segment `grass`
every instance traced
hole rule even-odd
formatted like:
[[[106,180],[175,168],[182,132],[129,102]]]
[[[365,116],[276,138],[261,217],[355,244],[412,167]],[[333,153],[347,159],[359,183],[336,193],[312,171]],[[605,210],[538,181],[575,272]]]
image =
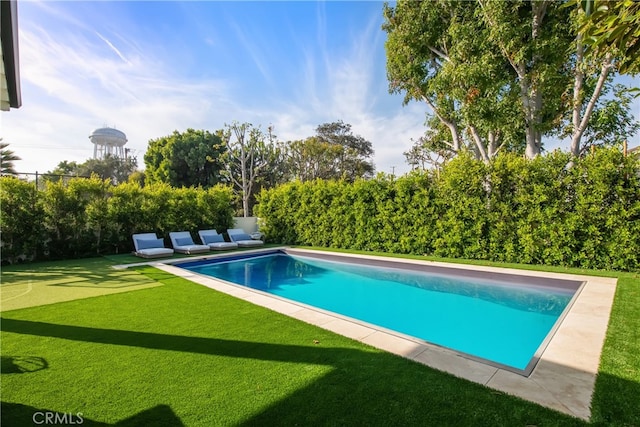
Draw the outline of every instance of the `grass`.
[[[101,257],[81,260],[72,260],[3,266],[1,277],[0,296],[1,300],[0,307],[4,311],[36,306],[122,292],[161,285],[155,281],[128,269],[118,270],[111,268],[112,262]]]
[[[587,424],[563,414],[443,373],[167,274],[149,266],[129,273],[141,280],[151,280],[164,286],[2,312],[2,425],[29,425],[35,411],[83,412],[84,425],[510,425],[580,425]],[[640,283],[638,275],[607,273],[620,278],[593,401],[592,423],[606,425],[640,425],[640,410],[636,400],[640,393]],[[92,263],[108,265],[109,260],[78,260],[75,264],[80,271]],[[35,273],[53,266],[34,264],[28,267]],[[134,277],[121,278],[126,284]],[[65,264],[73,272],[73,263]]]
[[[603,352],[592,403],[592,420],[596,422],[611,425],[623,425],[640,426],[640,280],[637,275],[627,274],[620,274]]]

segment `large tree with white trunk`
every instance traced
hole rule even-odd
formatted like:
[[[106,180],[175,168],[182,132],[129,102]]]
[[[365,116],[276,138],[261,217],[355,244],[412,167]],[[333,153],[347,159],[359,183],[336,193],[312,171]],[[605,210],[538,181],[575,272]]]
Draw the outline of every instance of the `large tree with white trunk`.
[[[414,100],[425,102],[441,125],[438,132],[432,132],[419,142],[423,145],[435,136],[436,145],[444,144],[455,154],[466,147],[486,163],[502,150],[522,150],[531,159],[543,150],[544,137],[569,132],[573,153],[580,153],[582,137],[589,128],[591,119],[603,104],[599,103],[615,70],[617,50],[588,52],[578,29],[586,14],[579,5],[567,6],[555,1],[488,1],[462,2],[451,0],[420,2],[401,0],[394,6],[385,5],[383,29],[387,32],[387,70],[390,91],[405,94],[405,103]],[[614,115],[608,118],[617,124],[611,128],[623,129],[624,115]],[[444,128],[449,135],[441,134]]]

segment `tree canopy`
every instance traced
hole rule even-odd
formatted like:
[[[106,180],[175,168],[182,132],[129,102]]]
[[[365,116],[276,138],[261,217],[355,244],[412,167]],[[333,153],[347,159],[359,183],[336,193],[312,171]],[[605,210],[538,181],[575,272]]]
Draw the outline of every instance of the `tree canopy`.
[[[358,135],[354,135],[351,129],[351,125],[340,120],[335,122],[321,124],[316,129],[316,135],[301,140],[289,141],[284,148],[284,156],[286,164],[287,173],[290,179],[305,181],[309,181],[317,179],[341,179],[352,182],[359,178],[372,178],[375,169],[371,158],[374,152],[371,142]]]
[[[588,144],[609,143],[634,130],[633,121],[629,122],[629,104],[621,91],[611,90],[610,82],[617,66],[633,53],[634,44],[627,35],[624,44],[626,52],[610,48],[604,52],[586,54],[578,27],[587,14],[578,6],[548,1],[496,1],[478,0],[471,2],[444,0],[425,2],[400,0],[393,6],[385,5],[383,29],[389,34],[386,43],[389,92],[405,94],[404,103],[414,100],[425,102],[431,111],[427,118],[429,130],[407,154],[419,163],[424,150],[432,150],[440,155],[455,155],[462,151],[470,151],[479,159],[489,162],[500,151],[524,152],[529,159],[537,156],[543,148],[544,137],[562,134],[571,137],[571,152],[578,156]],[[616,132],[613,138],[608,137],[597,142],[592,139],[606,134],[595,127]],[[602,96],[616,99],[621,108],[615,109],[612,104],[599,101]],[[621,24],[615,35],[639,30],[625,27]],[[591,125],[592,116],[597,123]]]
[[[359,135],[354,135],[351,129],[351,125],[340,121],[321,124],[316,129],[316,134],[315,139],[318,144],[326,144],[322,154],[326,157],[322,160],[326,163],[333,163],[330,172],[333,176],[329,176],[324,178],[343,178],[349,181],[355,181],[356,178],[365,178],[372,177],[375,168],[371,159],[374,153],[371,142]]]
[[[132,174],[137,171],[137,159],[132,157],[122,158],[108,154],[104,159],[90,159],[80,164],[74,161],[61,161],[53,170],[46,173],[44,179],[51,182],[60,181],[63,176],[75,176],[90,177],[96,174],[101,180],[109,179],[114,186],[127,181]]]
[[[387,70],[390,92],[405,93],[405,103],[413,100],[424,101],[441,124],[426,140],[447,145],[454,154],[466,149],[471,150],[478,158],[488,161],[504,148],[523,149],[524,118],[517,102],[521,90],[514,82],[514,73],[491,38],[490,28],[484,24],[477,4],[451,1],[425,2],[399,1],[395,7],[385,6],[385,21],[383,28],[389,35],[386,43],[387,57]]]
[[[275,147],[271,138],[272,134],[269,128],[269,141],[260,128],[248,123],[233,122],[231,125],[227,124],[224,129],[218,130],[216,134],[220,141],[219,145],[223,152],[220,160],[223,166],[222,173],[227,180],[233,184],[234,188],[238,191],[242,201],[243,216],[250,217],[250,202],[254,193],[255,186],[267,167],[274,154]]]
[[[83,176],[90,176],[94,174],[98,175],[102,180],[109,179],[115,185],[122,183],[127,182],[130,176],[137,168],[137,160],[134,158],[121,158],[116,156],[108,155],[101,159],[90,159],[77,167],[77,174]]]
[[[145,179],[149,183],[166,183],[175,187],[194,187],[201,186],[207,189],[222,181],[221,172],[223,168],[220,158],[225,149],[219,136],[204,130],[195,130],[190,128],[182,134],[176,130],[171,135],[150,140],[144,158],[146,169]]]
[[[590,8],[588,13],[580,28],[580,33],[585,36],[585,43],[601,53],[613,50],[619,53],[624,53],[618,59],[618,71],[623,74],[640,74],[640,2],[632,0],[589,0],[582,2],[576,1],[570,2],[571,5],[575,4],[584,5],[585,9]]]
[[[77,171],[79,166],[77,162],[64,160],[64,161],[59,162],[57,166],[52,170],[47,172],[47,174],[56,175],[78,175]]]

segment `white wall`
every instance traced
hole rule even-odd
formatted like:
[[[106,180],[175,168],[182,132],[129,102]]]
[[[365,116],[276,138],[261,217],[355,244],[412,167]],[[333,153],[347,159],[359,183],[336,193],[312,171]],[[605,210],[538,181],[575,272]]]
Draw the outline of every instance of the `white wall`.
[[[258,231],[258,217],[234,217],[234,228],[239,228],[243,229],[246,233],[250,234]]]

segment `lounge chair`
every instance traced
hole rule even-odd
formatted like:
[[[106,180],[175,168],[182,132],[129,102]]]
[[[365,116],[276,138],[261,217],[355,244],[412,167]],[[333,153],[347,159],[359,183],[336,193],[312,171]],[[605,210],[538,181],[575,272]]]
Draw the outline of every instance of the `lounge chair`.
[[[264,241],[256,239],[251,239],[253,238],[242,229],[230,229],[226,231],[231,241],[237,243],[239,247],[254,247],[263,245]]]
[[[190,232],[186,231],[182,231],[178,232],[170,232],[169,234],[173,248],[174,248],[175,252],[187,254],[194,254],[199,253],[208,252],[210,249],[208,245],[199,245],[194,243]]]
[[[135,249],[135,255],[144,258],[154,258],[167,257],[173,255],[174,251],[173,249],[165,247],[163,239],[158,239],[155,233],[140,233],[138,234],[133,234],[132,237]]]
[[[216,230],[199,230],[198,233],[201,240],[204,245],[208,245],[212,250],[223,250],[234,249],[238,247],[238,244],[234,242],[226,242],[223,235],[218,234]]]

